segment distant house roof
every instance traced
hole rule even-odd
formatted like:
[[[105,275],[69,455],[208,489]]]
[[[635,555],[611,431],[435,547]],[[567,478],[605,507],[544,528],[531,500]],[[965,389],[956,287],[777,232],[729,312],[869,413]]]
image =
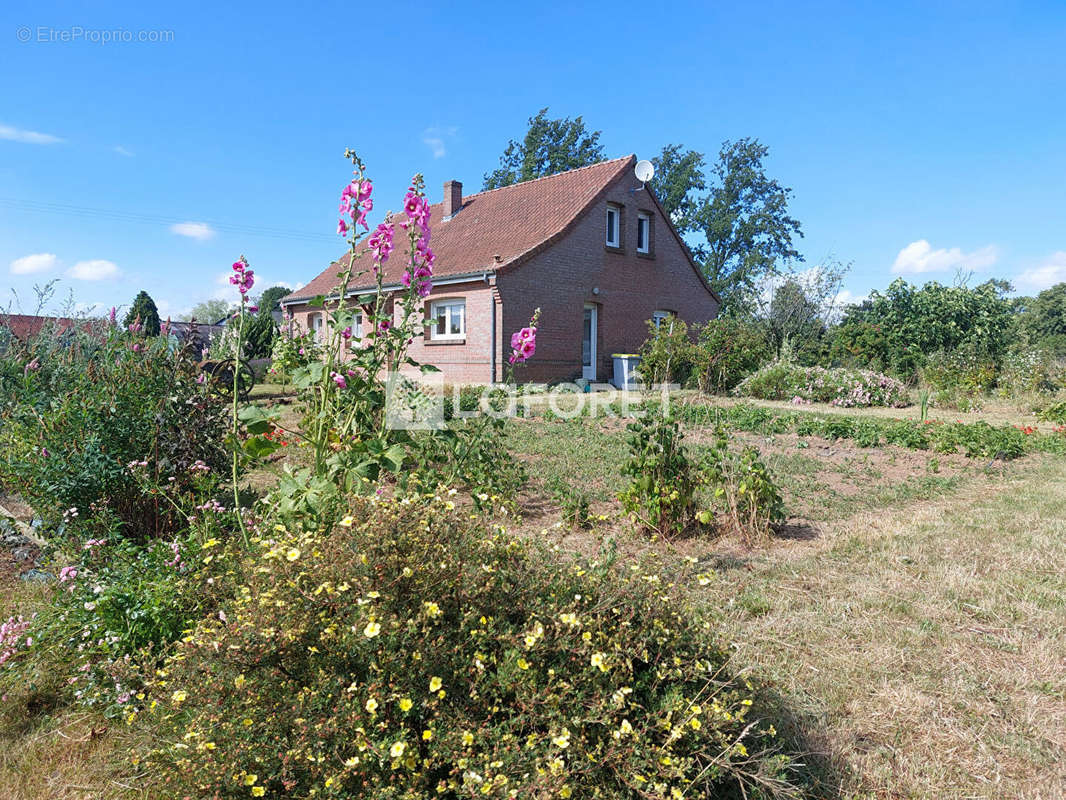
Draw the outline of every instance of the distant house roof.
[[[76,320],[69,318],[15,314],[0,314],[0,326],[8,329],[15,337],[24,342],[36,336],[48,326],[60,334],[77,326],[87,331],[102,321],[96,320]]]
[[[206,339],[212,339],[220,334],[224,329],[224,325],[217,323],[213,324],[209,323],[182,321],[172,321],[170,324],[172,333],[181,338],[185,338],[194,332],[198,335]]]
[[[435,254],[434,278],[438,278],[499,270],[519,264],[563,236],[582,213],[605,192],[613,181],[635,163],[635,156],[630,155],[565,172],[463,197],[460,211],[447,220],[443,220],[443,202],[431,205],[431,248]],[[351,254],[346,253],[310,282],[282,299],[283,303],[299,302],[320,295],[336,294],[339,273],[347,268]],[[403,271],[408,267],[408,246],[405,232],[397,229],[396,247],[384,267],[385,285],[399,285]],[[374,286],[364,277],[354,280],[351,289],[362,290]],[[370,268],[370,257],[357,258],[357,270]],[[401,213],[390,216],[389,221],[396,222],[406,217]]]

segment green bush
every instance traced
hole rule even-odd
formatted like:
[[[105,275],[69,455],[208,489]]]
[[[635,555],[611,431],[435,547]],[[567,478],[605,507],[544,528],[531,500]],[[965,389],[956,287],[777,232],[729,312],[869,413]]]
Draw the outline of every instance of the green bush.
[[[1057,423],[1061,425],[1066,425],[1066,401],[1060,401],[1046,406],[1037,412],[1038,419]]]
[[[563,561],[529,539],[517,540],[449,509],[444,499],[358,500],[350,513],[355,525],[320,535],[276,532],[277,540],[262,540],[237,598],[180,642],[152,688],[144,718],[156,749],[144,755],[166,796],[423,798],[542,797],[662,798],[738,794],[759,798],[784,785],[785,758],[768,755],[774,729],[753,712],[756,697],[749,684],[730,675],[728,652],[715,641],[708,617],[665,590],[671,578],[649,568],[616,569],[609,563]]]
[[[754,372],[771,357],[771,346],[762,328],[752,322],[731,318],[718,318],[710,321],[701,328],[696,344],[692,352],[693,369],[699,387],[702,391],[716,393],[725,392],[731,389],[748,375]]]
[[[643,381],[648,384],[662,384],[669,383],[685,385],[692,375],[695,362],[695,345],[685,322],[671,315],[658,322],[652,321],[647,322],[649,336],[640,349],[641,359],[639,369]]]
[[[0,481],[46,515],[73,508],[85,516],[93,507],[106,508],[114,515],[124,536],[138,537],[164,534],[180,522],[173,509],[143,485],[130,466],[142,461],[156,485],[166,485],[179,492],[190,486],[192,465],[199,462],[214,470],[227,464],[223,441],[227,427],[223,402],[205,391],[194,362],[180,351],[170,351],[166,338],[143,336],[111,328],[92,350],[65,355],[62,363],[39,362],[39,369],[23,365],[23,380],[0,418]],[[53,380],[56,375],[64,377],[61,386]]]

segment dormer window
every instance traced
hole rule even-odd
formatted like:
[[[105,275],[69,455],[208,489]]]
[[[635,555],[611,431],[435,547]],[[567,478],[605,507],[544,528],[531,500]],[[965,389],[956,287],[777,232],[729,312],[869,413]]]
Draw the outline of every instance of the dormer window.
[[[605,243],[607,247],[619,248],[621,245],[621,208],[616,205],[608,204],[606,212],[606,232]]]
[[[636,249],[638,253],[648,254],[650,250],[651,218],[649,214],[642,212],[637,215],[637,226]]]

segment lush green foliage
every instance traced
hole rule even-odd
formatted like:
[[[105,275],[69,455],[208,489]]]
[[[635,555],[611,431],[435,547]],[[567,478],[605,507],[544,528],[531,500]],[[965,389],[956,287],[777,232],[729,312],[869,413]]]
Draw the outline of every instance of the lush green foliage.
[[[804,367],[782,361],[778,361],[767,365],[751,375],[734,388],[734,394],[770,400],[787,400],[797,403],[824,402],[843,407],[888,406],[899,407],[909,405],[909,392],[902,383],[885,375],[863,370],[851,370],[842,368]]]
[[[694,362],[694,345],[685,322],[670,315],[657,324],[652,319],[647,322],[648,336],[641,348],[639,371],[645,384],[686,384],[692,373]]]
[[[695,213],[696,225],[705,240],[695,249],[712,287],[721,295],[726,313],[734,314],[752,310],[762,279],[777,272],[781,261],[802,261],[803,257],[793,244],[793,237],[802,237],[801,224],[788,214],[788,203],[792,190],[767,176],[763,164],[769,150],[756,139],[746,138],[731,142],[725,142],[711,171],[716,179]]]
[[[693,369],[698,387],[704,392],[721,393],[731,390],[745,377],[759,368],[771,355],[771,348],[763,328],[754,321],[725,317],[709,321],[700,329],[697,342],[693,350]]]
[[[947,287],[932,281],[919,288],[897,278],[883,294],[875,290],[867,301],[848,309],[834,337],[833,356],[852,364],[886,370],[905,377],[915,376],[933,353],[965,350],[979,360],[997,363],[1007,348],[1012,320],[1010,303],[1004,296],[1004,285],[999,281],[988,281],[972,289],[963,286]]]
[[[280,309],[280,300],[293,292],[290,288],[283,286],[274,286],[263,291],[258,297],[255,304],[258,306],[258,314],[268,316],[272,315],[276,311]]]
[[[19,355],[5,370],[7,403],[0,426],[0,480],[46,514],[73,508],[84,515],[92,511],[113,513],[122,535],[137,537],[161,534],[173,528],[175,511],[151,491],[146,491],[131,465],[142,462],[157,485],[169,485],[178,492],[191,485],[193,465],[199,462],[213,469],[225,464],[226,454],[222,443],[226,427],[223,405],[198,382],[199,372],[181,350],[171,351],[165,338],[144,336],[112,328],[99,340],[54,352],[53,359],[26,362],[18,382]]]
[[[626,512],[635,516],[643,527],[667,537],[683,533],[695,523],[698,511],[697,492],[700,486],[699,470],[683,444],[683,434],[677,421],[667,416],[646,415],[629,425],[631,458],[622,469],[622,473],[630,478],[630,484],[619,497]]]
[[[151,692],[157,707],[147,716],[159,745],[147,760],[167,780],[166,793],[245,798],[258,786],[270,797],[553,797],[670,798],[675,790],[715,797],[742,783],[756,797],[779,782],[783,762],[762,754],[772,742],[772,728],[753,715],[755,695],[749,685],[730,676],[727,653],[711,637],[709,621],[670,590],[672,578],[650,564],[634,572],[603,561],[575,564],[557,558],[536,544],[484,529],[441,497],[395,501],[357,501],[349,517],[355,524],[319,536],[279,530],[258,543],[257,565],[221,617],[206,618],[176,650]]]
[[[1047,406],[1037,412],[1037,417],[1042,420],[1058,423],[1061,425],[1066,425],[1066,401],[1061,401]]]
[[[271,357],[277,333],[277,326],[270,314],[244,312],[239,311],[228,319],[224,331],[211,342],[211,357],[216,358],[234,358],[239,326],[244,326],[239,335],[243,347],[241,357],[248,359],[266,358]],[[243,312],[244,320],[240,318]]]
[[[138,323],[142,326],[142,330],[145,335],[153,337],[159,335],[161,322],[155,302],[143,289],[135,297],[132,304],[123,321],[123,326],[127,328]]]
[[[731,526],[749,545],[764,541],[769,535],[771,523],[781,522],[785,519],[784,505],[780,490],[756,448],[748,446],[738,452],[730,450],[728,436],[725,427],[718,425],[715,444],[702,464],[703,478],[714,487],[714,501],[724,511]]]
[[[529,127],[522,141],[511,139],[500,159],[500,167],[484,176],[484,189],[489,190],[590,165],[604,160],[603,148],[599,141],[600,131],[587,131],[582,117],[551,119],[547,117],[548,108],[544,108],[528,120]]]
[[[195,320],[200,323],[213,324],[227,320],[234,312],[234,306],[230,301],[219,299],[211,299],[202,302],[193,307],[187,316],[187,320]]]
[[[1020,298],[1017,302],[1022,308],[1016,319],[1016,325],[1019,336],[1024,338],[1029,346],[1048,351],[1058,357],[1066,357],[1066,283],[1060,283],[1039,293],[1035,298]]]

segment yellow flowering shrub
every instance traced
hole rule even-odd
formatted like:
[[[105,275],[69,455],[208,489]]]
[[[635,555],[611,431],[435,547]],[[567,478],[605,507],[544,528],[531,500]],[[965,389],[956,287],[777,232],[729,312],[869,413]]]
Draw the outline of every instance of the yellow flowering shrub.
[[[729,659],[704,615],[686,603],[669,578],[604,562],[574,563],[531,541],[517,540],[485,519],[445,507],[447,498],[424,496],[392,500],[354,499],[350,522],[325,535],[275,530],[277,538],[256,543],[244,572],[248,580],[221,614],[204,620],[176,648],[149,689],[153,710],[142,715],[156,746],[143,756],[165,783],[165,796],[301,798],[665,798],[722,796],[743,787],[748,798],[788,791],[786,758],[771,754],[773,729],[754,712],[756,692],[747,682],[731,676]]]

